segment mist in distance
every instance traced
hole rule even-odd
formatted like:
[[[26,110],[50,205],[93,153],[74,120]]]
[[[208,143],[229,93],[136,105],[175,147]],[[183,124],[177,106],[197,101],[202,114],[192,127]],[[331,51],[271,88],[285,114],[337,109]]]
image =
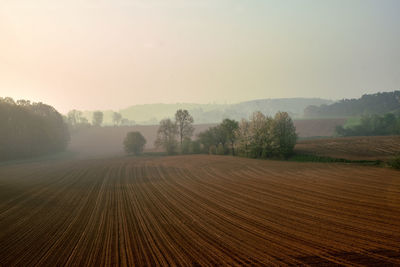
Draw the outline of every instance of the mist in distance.
[[[41,1],[34,4],[29,0],[15,1],[1,1],[0,6],[0,91],[2,96],[50,103],[60,112],[65,113],[72,109],[89,110],[118,110],[139,104],[164,103],[210,103],[229,104],[256,99],[299,97],[314,97],[328,99],[357,98],[366,93],[396,90],[400,88],[400,28],[400,1],[293,1],[286,3],[279,1],[59,1]]]

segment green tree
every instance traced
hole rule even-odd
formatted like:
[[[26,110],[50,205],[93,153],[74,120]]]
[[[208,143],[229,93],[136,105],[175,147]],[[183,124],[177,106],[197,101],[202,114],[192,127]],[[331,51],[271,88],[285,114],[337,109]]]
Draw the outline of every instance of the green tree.
[[[243,156],[249,156],[249,148],[251,140],[250,125],[249,121],[245,120],[247,119],[242,119],[239,124],[239,126],[236,132],[237,141],[236,141],[238,149],[238,153]]]
[[[275,147],[275,150],[278,155],[286,158],[292,154],[296,143],[297,139],[296,129],[293,122],[291,118],[287,112],[278,112],[275,116],[273,122],[272,129],[273,139],[273,143]]]
[[[224,119],[220,125],[221,129],[221,130],[225,136],[225,137],[230,144],[232,152],[232,155],[235,155],[235,148],[234,150],[235,143],[237,136],[236,137],[236,132],[239,127],[239,123],[237,121],[229,119]]]
[[[189,138],[185,138],[183,141],[181,148],[181,153],[184,154],[190,154],[191,152],[191,148],[192,140]]]
[[[14,159],[44,155],[65,150],[70,138],[67,124],[61,114],[51,106],[41,103],[31,103],[30,101],[20,100],[16,102],[11,98],[0,98],[0,160]]]
[[[193,140],[195,141],[191,141],[190,145],[190,149],[189,152],[193,154],[197,154],[201,153],[201,144],[199,140]]]
[[[137,155],[141,154],[146,143],[146,139],[144,137],[141,133],[136,131],[137,132],[128,132],[123,142],[124,148],[127,153],[132,153],[136,155]]]
[[[361,117],[359,124],[350,126],[348,127],[344,127],[340,126],[336,127],[336,134],[343,136],[368,136],[389,135],[400,134],[400,116],[396,117],[393,113],[389,113],[382,116],[374,114],[375,115],[365,115]]]
[[[217,145],[218,144],[214,129],[216,127],[212,127],[198,134],[198,141],[202,144],[204,153],[210,153],[212,147]]]
[[[93,126],[98,126],[98,127],[102,125],[103,121],[103,112],[99,111],[95,111],[93,114],[92,118],[92,122]]]
[[[216,150],[216,154],[219,155],[223,155],[225,154],[225,150],[224,146],[220,143],[217,147]]]
[[[192,125],[194,121],[192,116],[191,116],[187,110],[178,109],[175,115],[175,120],[177,127],[178,134],[181,148],[182,150],[183,140],[189,138],[191,138],[193,134],[194,129]]]
[[[177,146],[178,144],[176,139],[178,132],[176,123],[169,119],[165,119],[160,122],[159,130],[158,128],[157,134],[157,138],[155,142],[155,146],[164,148],[167,153],[167,154],[171,155],[176,153]]]
[[[250,137],[248,149],[250,157],[259,158],[264,158],[272,156],[273,152],[272,147],[272,134],[271,132],[273,119],[265,115],[260,112],[254,112],[251,117],[249,123],[249,131]]]
[[[239,155],[255,158],[265,158],[275,156],[289,156],[292,152],[297,139],[296,130],[292,120],[287,112],[278,112],[274,119],[259,112],[254,112],[249,120],[242,119],[240,123],[232,120],[226,119],[219,125],[212,127],[198,135],[198,140],[203,146],[203,151],[212,154],[226,154],[228,149],[224,146],[228,141],[233,150],[235,146]]]

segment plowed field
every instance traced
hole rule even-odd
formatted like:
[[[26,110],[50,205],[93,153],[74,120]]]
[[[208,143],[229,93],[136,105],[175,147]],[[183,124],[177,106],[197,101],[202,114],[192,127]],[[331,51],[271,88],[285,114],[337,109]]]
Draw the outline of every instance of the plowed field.
[[[96,266],[111,265],[261,265],[341,264],[351,266],[364,265],[400,265],[400,172],[389,169],[341,164],[304,163],[254,160],[224,156],[208,156],[204,155],[155,158],[129,158],[13,164],[0,166],[0,265],[8,266],[19,265],[28,266],[43,265],[52,266],[67,265],[71,266],[88,265]]]
[[[314,140],[301,141],[296,145],[295,149],[297,153],[309,154],[328,157],[348,159],[351,160],[388,160],[400,153],[400,136],[358,136],[356,137],[351,137],[333,138]]]

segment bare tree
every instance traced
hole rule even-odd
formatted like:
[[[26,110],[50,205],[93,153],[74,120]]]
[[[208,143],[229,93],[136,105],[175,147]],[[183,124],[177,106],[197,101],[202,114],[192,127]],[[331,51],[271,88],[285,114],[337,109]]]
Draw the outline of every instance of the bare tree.
[[[180,142],[180,146],[182,147],[183,140],[186,138],[191,138],[193,134],[194,129],[192,125],[194,121],[192,116],[191,116],[187,110],[184,110],[180,109],[176,112],[175,117],[176,124],[177,126],[178,134]]]
[[[67,122],[72,126],[74,126],[80,123],[81,123],[84,118],[81,111],[79,111],[74,109],[74,110],[69,111],[67,115]]]
[[[112,118],[114,125],[115,126],[121,124],[122,119],[122,115],[119,113],[118,112],[114,112]]]

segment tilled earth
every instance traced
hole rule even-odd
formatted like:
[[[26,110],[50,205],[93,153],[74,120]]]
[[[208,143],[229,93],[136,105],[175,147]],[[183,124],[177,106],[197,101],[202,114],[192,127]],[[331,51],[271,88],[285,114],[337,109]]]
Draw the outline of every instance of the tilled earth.
[[[0,265],[7,266],[51,266],[170,265],[372,265],[400,265],[400,172],[384,168],[342,164],[307,163],[255,160],[225,156],[200,155],[151,158],[123,158],[88,160],[52,161],[35,163],[0,165]]]
[[[302,154],[309,154],[319,156],[345,159],[352,160],[380,160],[387,161],[400,154],[400,136],[359,136],[355,137],[348,137],[332,138],[311,140],[301,141],[296,144],[295,152]]]

